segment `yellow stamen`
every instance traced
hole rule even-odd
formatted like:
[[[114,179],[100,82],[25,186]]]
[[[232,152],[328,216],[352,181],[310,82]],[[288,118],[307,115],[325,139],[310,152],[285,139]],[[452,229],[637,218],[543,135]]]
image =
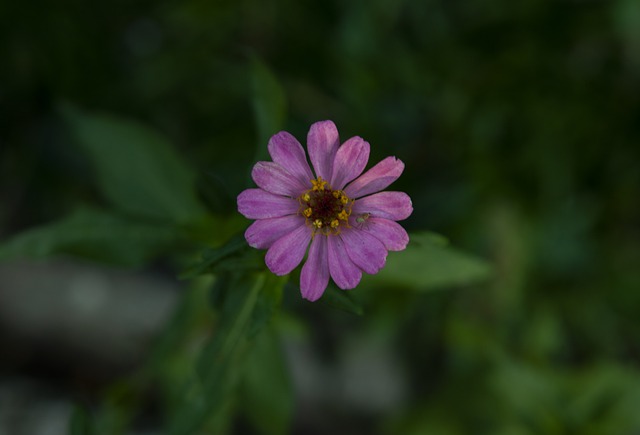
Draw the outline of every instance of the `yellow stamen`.
[[[318,177],[317,180],[311,180],[312,186],[312,190],[317,191],[325,190],[325,186],[327,183],[326,181],[321,178],[323,177]]]
[[[350,228],[349,219],[354,201],[347,196],[342,190],[333,190],[326,180],[321,177],[317,177],[317,179],[310,180],[312,188],[304,192],[297,198],[300,205],[298,213],[305,217],[305,223],[313,228],[313,236],[320,234],[327,236],[340,234],[341,227]]]

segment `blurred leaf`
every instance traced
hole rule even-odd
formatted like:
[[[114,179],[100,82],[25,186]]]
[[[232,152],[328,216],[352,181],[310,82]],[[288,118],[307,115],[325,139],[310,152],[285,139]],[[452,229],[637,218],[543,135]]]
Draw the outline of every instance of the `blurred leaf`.
[[[459,428],[460,422],[449,415],[452,411],[445,405],[441,403],[422,403],[417,406],[415,405],[402,411],[401,415],[390,421],[385,429],[382,433],[392,435],[398,434],[407,435],[458,435],[466,433]]]
[[[261,330],[271,318],[258,308],[262,305],[268,307],[279,303],[286,277],[279,277],[270,273],[248,274],[244,272],[236,274],[229,284],[215,334],[202,350],[198,358],[195,374],[185,385],[184,400],[170,424],[170,434],[188,434],[200,429],[207,421],[219,419],[221,411],[229,408],[233,393],[244,367],[244,362],[249,348],[251,335]],[[268,312],[273,314],[273,309]]]
[[[640,4],[634,0],[618,0],[612,7],[614,28],[620,36],[621,41],[626,50],[626,55],[629,61],[637,72],[640,67],[640,56],[639,52],[640,44]]]
[[[104,393],[104,399],[99,408],[94,419],[95,430],[96,435],[124,434],[135,419],[136,413],[140,410],[144,396],[143,382],[144,376],[141,371],[122,379],[116,381],[109,386]]]
[[[206,173],[200,175],[197,180],[197,189],[199,197],[207,208],[213,213],[226,215],[236,212],[236,201],[232,196],[223,180],[214,173]]]
[[[491,272],[490,266],[482,260],[445,246],[447,241],[441,236],[431,233],[410,234],[410,241],[408,247],[402,252],[390,252],[385,267],[375,276],[364,276],[362,280],[370,285],[380,286],[382,285],[399,286],[419,290],[423,290],[469,284],[487,279]]]
[[[335,308],[361,316],[364,314],[364,310],[360,302],[353,296],[353,292],[350,290],[343,290],[338,288],[331,284],[327,288],[321,299],[321,302]]]
[[[561,387],[559,376],[555,373],[540,370],[523,362],[503,358],[494,371],[490,379],[495,394],[501,399],[500,403],[504,410],[505,416],[517,416],[530,424],[534,433],[557,434],[563,433],[561,417],[562,412],[559,406],[562,402]]]
[[[93,435],[95,432],[93,426],[91,417],[87,411],[87,410],[79,406],[75,406],[72,413],[70,417],[69,426],[69,435]]]
[[[247,366],[243,380],[242,391],[242,408],[251,421],[257,432],[266,435],[288,434],[293,410],[293,394],[291,380],[281,346],[272,328],[267,328],[257,337],[256,341],[247,358]]]
[[[253,57],[251,63],[251,71],[253,91],[253,106],[256,118],[258,137],[258,144],[254,161],[259,161],[270,160],[267,148],[267,144],[270,137],[282,129],[286,118],[286,99],[284,91],[275,76],[263,62],[258,57]]]
[[[210,277],[192,281],[187,289],[181,293],[178,303],[164,330],[156,338],[151,351],[149,360],[154,370],[163,370],[163,366],[172,359],[187,360],[192,357],[192,353],[187,350],[191,345],[190,340],[198,334],[203,324],[206,325],[214,321],[209,302],[211,285],[218,286],[218,279],[214,280]],[[200,336],[195,340],[201,340]],[[181,372],[180,377],[184,376]]]
[[[15,236],[0,246],[0,259],[26,257],[45,257],[57,254],[69,254],[123,266],[134,266],[143,264],[179,240],[180,234],[174,227],[156,224],[133,222],[105,212],[91,209],[80,209],[71,215],[57,222],[28,230]]]
[[[283,296],[284,288],[288,280],[288,276],[279,276],[275,275],[270,272],[265,272],[266,279],[256,304],[249,329],[247,333],[248,338],[252,338],[258,334],[270,321],[274,316],[281,305]]]
[[[219,309],[223,306],[225,299],[225,295],[232,282],[233,274],[229,272],[226,271],[216,274],[214,282],[209,293],[209,301],[211,306],[215,309]]]
[[[636,371],[620,366],[609,363],[600,363],[581,371],[575,371],[570,374],[568,385],[573,398],[564,408],[571,426],[580,428],[580,433],[591,434],[624,433],[634,433],[640,430],[640,415],[638,411],[640,404],[640,376]]]
[[[179,279],[190,279],[205,274],[212,273],[217,270],[233,271],[244,270],[259,270],[264,268],[263,263],[261,260],[262,254],[255,250],[249,249],[243,235],[236,235],[219,248],[206,248],[201,254],[201,259],[196,263],[180,274]]]
[[[111,116],[87,114],[69,105],[64,105],[61,110],[81,148],[89,158],[96,172],[97,183],[105,197],[116,207],[132,215],[186,223],[199,220],[205,214],[205,210],[198,200],[195,193],[194,174],[167,140],[152,129],[131,121]]]

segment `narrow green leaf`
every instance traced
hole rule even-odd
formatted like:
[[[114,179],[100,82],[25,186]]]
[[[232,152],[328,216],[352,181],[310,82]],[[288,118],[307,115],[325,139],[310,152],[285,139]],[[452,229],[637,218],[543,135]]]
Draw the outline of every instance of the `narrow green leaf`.
[[[0,259],[30,257],[40,258],[58,254],[68,254],[124,266],[134,266],[142,264],[160,253],[180,239],[180,234],[174,227],[156,224],[133,222],[117,216],[93,209],[81,209],[59,221],[29,230],[15,236],[0,246]]]
[[[410,242],[406,250],[399,252],[390,252],[388,257],[386,266],[376,275],[363,277],[363,282],[373,286],[387,285],[404,287],[419,290],[425,290],[470,284],[487,279],[491,273],[490,265],[485,261],[446,246],[446,239],[431,233],[410,234]]]
[[[364,315],[364,310],[361,304],[354,296],[352,291],[339,289],[331,284],[326,289],[324,294],[320,300],[323,303],[335,308],[360,316]]]
[[[242,235],[236,235],[219,248],[207,248],[202,252],[200,260],[179,275],[179,279],[190,279],[204,274],[208,274],[217,271],[227,271],[231,272],[241,270],[249,270],[256,271],[264,268],[259,251],[248,249],[248,245]]]
[[[166,139],[152,129],[131,121],[107,115],[87,114],[69,105],[63,105],[61,110],[81,150],[87,155],[95,170],[98,185],[106,199],[119,209],[131,215],[185,223],[199,220],[206,212],[196,196],[193,173]]]
[[[233,388],[238,380],[241,349],[244,338],[243,334],[256,302],[264,277],[260,276],[254,279],[238,277],[230,287],[226,297],[217,332],[203,348],[197,360],[194,376],[185,382],[182,395],[184,399],[169,423],[169,435],[183,435],[196,433],[211,419],[216,417],[228,404]]]
[[[258,138],[258,144],[254,161],[259,161],[268,160],[268,154],[267,145],[269,138],[283,128],[286,117],[286,99],[284,91],[275,76],[263,62],[256,57],[253,57],[251,63],[251,72],[253,91],[253,106],[256,118]]]
[[[225,296],[230,286],[233,281],[233,273],[224,271],[226,272],[217,273],[214,279],[214,282],[209,293],[209,301],[212,308],[217,309],[222,308],[225,301]]]
[[[289,433],[293,407],[293,392],[291,380],[282,349],[277,337],[272,328],[266,328],[257,338],[255,344],[248,355],[246,371],[243,378],[241,400],[243,412],[247,415],[257,432],[266,435],[283,435]]]
[[[229,405],[242,372],[247,353],[251,345],[251,337],[256,334],[266,325],[280,300],[285,278],[264,272],[256,274],[239,273],[228,282],[229,286],[225,293],[223,305],[215,334],[203,348],[198,358],[194,377],[185,384],[184,391],[185,400],[171,420],[169,434],[179,435],[192,433],[205,425],[207,421],[215,420]]]
[[[253,314],[251,323],[248,330],[248,337],[252,338],[260,332],[270,321],[279,309],[283,297],[284,287],[288,280],[288,276],[278,276],[269,272],[265,272],[265,280],[259,297],[256,303],[255,310]]]

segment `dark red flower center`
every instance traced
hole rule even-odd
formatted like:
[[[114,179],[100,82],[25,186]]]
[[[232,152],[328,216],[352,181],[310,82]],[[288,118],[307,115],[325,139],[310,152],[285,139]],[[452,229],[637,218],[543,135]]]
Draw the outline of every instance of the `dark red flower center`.
[[[311,180],[312,188],[306,191],[298,198],[301,206],[299,211],[305,218],[307,224],[313,226],[314,230],[314,236],[318,231],[326,235],[339,233],[342,226],[348,226],[348,221],[351,211],[353,200],[349,199],[343,191],[339,190],[332,190],[322,178],[323,177],[319,177],[315,180]]]

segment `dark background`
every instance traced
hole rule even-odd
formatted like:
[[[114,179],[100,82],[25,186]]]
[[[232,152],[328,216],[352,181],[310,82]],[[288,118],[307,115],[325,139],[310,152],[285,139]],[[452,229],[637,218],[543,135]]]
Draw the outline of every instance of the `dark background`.
[[[352,1],[185,1],[179,2],[1,2],[0,11],[0,235],[4,241],[26,229],[60,219],[81,204],[105,205],[92,180],[95,169],[75,145],[63,116],[65,104],[135,120],[163,133],[198,174],[215,174],[232,199],[246,186],[247,174],[263,136],[255,122],[255,64],[263,65],[279,83],[287,101],[284,127],[303,142],[311,122],[332,118],[344,139],[358,134],[371,143],[371,164],[391,154],[406,162],[406,172],[392,188],[410,193],[416,211],[404,224],[409,231],[428,230],[445,235],[453,245],[490,262],[494,273],[489,281],[438,292],[375,293],[363,318],[303,306],[290,288],[288,330],[304,329],[284,346],[293,374],[293,433],[512,434],[631,434],[640,432],[640,321],[640,4],[632,0]],[[96,407],[111,384],[143,361],[146,345],[127,344],[134,329],[144,344],[161,329],[178,295],[174,264],[161,258],[127,271],[81,263],[6,262],[0,270],[0,355],[0,434],[46,433],[27,421],[41,402],[46,418],[66,419],[74,402]],[[77,332],[83,318],[59,330],[49,328],[83,307],[91,321],[94,298],[85,303],[80,289],[88,280],[108,304],[102,330]],[[136,425],[158,430],[162,407],[150,395]],[[135,290],[112,296],[128,285],[158,305],[148,314],[141,308],[123,315]],[[241,414],[234,417],[229,432],[252,433],[255,429]],[[47,288],[57,281],[77,305],[66,305]],[[101,352],[95,337],[112,337],[113,352]],[[332,386],[318,393],[319,376]]]

